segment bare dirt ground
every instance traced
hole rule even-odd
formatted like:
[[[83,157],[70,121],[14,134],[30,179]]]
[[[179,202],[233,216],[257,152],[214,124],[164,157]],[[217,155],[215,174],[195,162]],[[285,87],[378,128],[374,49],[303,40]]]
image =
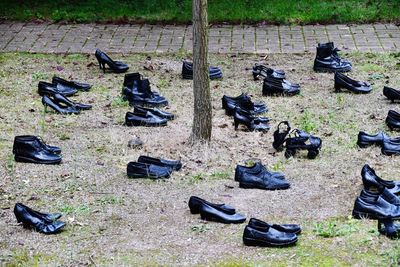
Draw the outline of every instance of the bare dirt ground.
[[[180,78],[181,58],[186,55],[151,55],[151,61],[145,55],[113,56],[129,63],[131,72],[140,72],[152,82],[152,88],[168,98],[170,105],[167,109],[178,117],[161,128],[123,127],[125,113],[133,109],[119,98],[124,74],[101,73],[92,55],[59,55],[0,54],[0,263],[8,265],[52,265],[67,266],[90,265],[104,266],[159,265],[207,265],[240,266],[333,265],[384,266],[400,264],[400,243],[380,236],[373,221],[356,221],[349,218],[355,199],[362,187],[360,172],[363,165],[368,162],[383,179],[399,179],[400,158],[383,156],[377,147],[361,149],[356,146],[357,134],[360,129],[374,134],[379,130],[389,131],[384,122],[388,109],[398,110],[397,104],[390,104],[381,93],[384,85],[400,88],[399,54],[346,54],[355,67],[349,76],[373,83],[373,91],[369,94],[334,93],[333,74],[319,74],[312,71],[313,55],[271,55],[265,59],[254,56],[210,56],[210,63],[223,67],[224,79],[211,82],[213,109],[213,140],[209,146],[189,146],[187,142],[191,130],[192,116],[192,82]],[[187,202],[192,194],[211,201],[229,203],[249,218],[256,217],[272,223],[301,223],[303,230],[297,246],[284,249],[244,247],[241,238],[245,224],[229,225],[202,221],[199,216],[190,214]],[[93,109],[77,115],[65,116],[51,112],[45,113],[37,92],[37,83],[41,80],[50,81],[53,75],[93,83],[93,89],[70,98],[80,102],[93,104]],[[227,117],[221,107],[221,98],[224,94],[235,96],[247,91],[255,101],[265,101],[270,111],[265,115],[272,118],[272,130],[265,134],[234,129],[232,118]],[[322,151],[315,160],[310,160],[302,153],[288,160],[272,148],[272,134],[280,120],[289,120],[293,127],[305,128],[323,139]],[[291,183],[291,189],[282,191],[268,191],[253,189],[240,189],[233,179],[235,164],[242,164],[249,159],[258,159],[271,169],[282,171]],[[39,134],[47,143],[62,147],[63,163],[58,166],[51,166],[17,163],[13,161],[12,148],[14,135]],[[12,208],[17,201],[41,211],[62,212],[68,225],[59,235],[47,236],[24,229],[16,223]],[[263,97],[261,93],[262,83],[253,81],[250,69],[256,61],[286,71],[288,80],[302,84],[302,94],[294,97]],[[126,166],[129,161],[135,161],[140,154],[182,160],[183,168],[169,179],[160,181],[126,178]],[[145,142],[142,149],[130,149],[126,144],[137,135]],[[150,64],[154,67],[154,71],[143,70]]]

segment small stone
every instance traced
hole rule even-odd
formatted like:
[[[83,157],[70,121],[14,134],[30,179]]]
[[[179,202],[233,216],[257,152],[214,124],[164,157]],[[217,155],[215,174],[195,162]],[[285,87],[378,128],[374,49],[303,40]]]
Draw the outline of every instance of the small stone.
[[[132,139],[128,142],[128,147],[132,148],[136,149],[134,148],[139,148],[143,146],[143,141],[138,137],[136,137]]]

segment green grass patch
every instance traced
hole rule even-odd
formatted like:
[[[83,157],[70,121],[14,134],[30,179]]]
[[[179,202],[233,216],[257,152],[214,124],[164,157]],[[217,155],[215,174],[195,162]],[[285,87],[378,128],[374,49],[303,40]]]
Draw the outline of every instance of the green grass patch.
[[[312,0],[298,1],[292,0],[280,1],[262,0],[258,1],[238,0],[208,1],[208,15],[210,23],[227,22],[233,22],[237,23],[266,21],[271,23],[288,24],[333,23],[359,22],[360,23],[382,21],[398,21],[400,17],[400,1],[396,0],[379,1],[379,0],[317,1]],[[0,18],[19,20],[29,20],[36,19],[57,21],[88,22],[146,22],[150,23],[161,22],[168,22],[189,23],[192,19],[192,0],[178,0],[170,1],[156,0],[140,1],[108,0],[96,1],[92,0],[82,1],[65,1],[61,0],[47,1],[39,0],[25,1],[3,0],[0,9]]]

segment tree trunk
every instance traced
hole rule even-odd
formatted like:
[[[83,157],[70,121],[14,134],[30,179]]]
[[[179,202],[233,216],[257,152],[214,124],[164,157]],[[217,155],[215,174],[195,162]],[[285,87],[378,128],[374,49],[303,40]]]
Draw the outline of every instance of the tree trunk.
[[[190,137],[192,143],[198,141],[210,141],[212,128],[212,111],[210,91],[208,68],[208,28],[207,5],[207,0],[193,0],[193,9],[192,7],[193,15],[193,80],[194,102],[194,111],[193,124],[191,138]]]

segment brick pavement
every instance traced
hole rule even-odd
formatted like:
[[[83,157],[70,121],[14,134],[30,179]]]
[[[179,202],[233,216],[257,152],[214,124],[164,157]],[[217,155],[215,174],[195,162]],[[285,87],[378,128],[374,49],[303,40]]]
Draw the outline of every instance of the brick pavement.
[[[55,53],[93,53],[97,47],[107,52],[135,53],[140,52],[167,52],[190,51],[192,47],[192,33],[191,26],[151,25],[77,24],[65,24],[6,22],[0,22],[0,52],[12,52],[17,51]],[[336,45],[344,50],[377,52],[392,51],[400,51],[400,27],[393,24],[368,24],[364,25],[333,25],[281,26],[224,25],[211,27],[209,33],[209,53],[301,53],[309,51],[313,52],[318,42],[334,41]]]

